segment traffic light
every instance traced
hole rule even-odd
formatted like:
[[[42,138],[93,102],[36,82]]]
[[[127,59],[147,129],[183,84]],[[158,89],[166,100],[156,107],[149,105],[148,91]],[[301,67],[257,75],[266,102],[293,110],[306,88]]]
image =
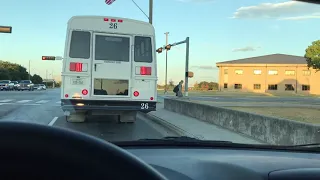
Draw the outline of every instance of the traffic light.
[[[170,44],[166,45],[165,48],[166,50],[170,50],[172,45]]]
[[[156,52],[161,53],[162,53],[163,49],[162,47],[161,47],[157,49]]]
[[[57,58],[54,56],[42,56],[42,60],[55,60]]]
[[[186,72],[186,77],[190,78],[194,77],[194,73],[190,71],[188,72]]]
[[[0,33],[12,33],[12,27],[10,26],[0,26]]]

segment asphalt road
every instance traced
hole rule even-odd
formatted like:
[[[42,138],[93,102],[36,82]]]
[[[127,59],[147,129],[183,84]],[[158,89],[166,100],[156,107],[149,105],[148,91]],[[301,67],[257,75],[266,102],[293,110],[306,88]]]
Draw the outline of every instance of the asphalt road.
[[[0,121],[22,121],[41,124],[45,125],[54,126],[61,128],[67,128],[73,130],[78,131],[98,137],[108,141],[134,140],[144,138],[161,138],[165,136],[171,136],[175,134],[159,125],[153,123],[144,117],[139,115],[135,124],[117,124],[114,116],[95,116],[91,118],[90,117],[86,123],[67,123],[60,107],[60,89],[49,89],[45,91],[22,91],[24,92],[16,91],[0,91]]]

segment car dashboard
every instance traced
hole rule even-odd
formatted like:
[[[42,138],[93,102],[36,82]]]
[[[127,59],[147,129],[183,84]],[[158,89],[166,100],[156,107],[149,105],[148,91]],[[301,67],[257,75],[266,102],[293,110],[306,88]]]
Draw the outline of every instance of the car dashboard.
[[[243,149],[191,148],[161,148],[121,147],[128,151],[141,159],[153,167],[170,180],[199,180],[208,179],[231,180],[238,180],[242,179],[253,180],[299,180],[320,179],[320,155],[316,153],[302,152],[292,152],[277,150]]]

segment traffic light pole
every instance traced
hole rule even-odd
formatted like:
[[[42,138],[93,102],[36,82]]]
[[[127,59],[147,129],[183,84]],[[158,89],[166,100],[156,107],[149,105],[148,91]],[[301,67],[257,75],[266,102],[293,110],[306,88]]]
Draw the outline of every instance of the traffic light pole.
[[[183,41],[178,42],[171,44],[169,44],[170,46],[171,47],[182,44],[186,43],[186,60],[185,75],[185,96],[188,96],[188,84],[189,68],[189,37],[188,37]],[[167,51],[166,46],[167,46],[169,45],[166,45],[158,49],[166,49]],[[158,50],[157,51],[158,53]]]
[[[165,56],[166,60],[166,62],[165,62],[166,64],[165,67],[166,65],[165,70],[165,90],[164,94],[167,94],[168,89],[167,84],[167,62],[168,50],[166,50],[166,58]],[[166,45],[168,45],[168,36],[169,32],[167,32],[165,33],[166,37]]]

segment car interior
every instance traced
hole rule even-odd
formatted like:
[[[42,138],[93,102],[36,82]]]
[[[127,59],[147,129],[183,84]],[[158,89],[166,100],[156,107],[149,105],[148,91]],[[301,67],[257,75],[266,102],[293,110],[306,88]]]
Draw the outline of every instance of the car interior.
[[[44,179],[151,179],[158,180],[169,179],[173,180],[208,179],[216,179],[237,180],[241,179],[266,180],[278,180],[295,179],[311,180],[320,178],[320,157],[318,153],[318,147],[309,148],[296,146],[282,146],[238,144],[225,141],[204,141],[185,138],[166,138],[162,140],[150,139],[144,139],[136,141],[107,142],[80,132],[49,126],[20,122],[8,122],[2,121],[0,125],[0,133],[1,143],[0,154],[2,166],[0,175],[1,179],[29,178]]]

